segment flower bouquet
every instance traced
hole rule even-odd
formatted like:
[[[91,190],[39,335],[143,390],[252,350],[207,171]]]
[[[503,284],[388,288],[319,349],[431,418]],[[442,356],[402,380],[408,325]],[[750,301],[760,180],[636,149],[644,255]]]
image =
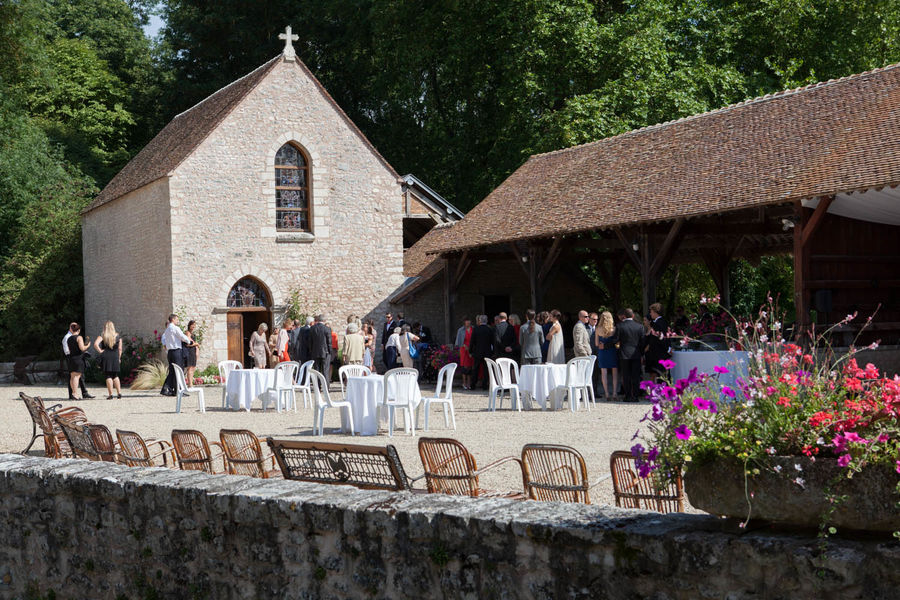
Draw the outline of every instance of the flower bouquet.
[[[717,366],[712,373],[691,372],[687,378],[642,383],[653,403],[634,439],[642,438],[632,449],[642,477],[674,478],[684,472],[686,490],[692,505],[712,513],[744,518],[743,526],[751,516],[771,521],[820,526],[826,533],[838,526],[854,529],[900,530],[900,513],[896,509],[900,463],[900,377],[884,378],[872,364],[860,368],[853,356],[857,349],[836,357],[826,348],[815,349],[828,332],[806,339],[811,350],[783,339],[781,322],[772,317],[778,312],[771,299],[754,322],[733,322],[739,337],[728,340],[732,351],[738,344],[749,353],[749,361],[733,386],[719,381],[734,365]],[[856,495],[858,489],[889,496],[864,499]],[[849,315],[837,327],[856,317]],[[663,361],[667,369],[675,365],[670,361]]]
[[[460,357],[459,349],[453,345],[448,344],[438,346],[434,349],[431,355],[431,366],[438,371],[444,366],[451,363],[459,363]]]

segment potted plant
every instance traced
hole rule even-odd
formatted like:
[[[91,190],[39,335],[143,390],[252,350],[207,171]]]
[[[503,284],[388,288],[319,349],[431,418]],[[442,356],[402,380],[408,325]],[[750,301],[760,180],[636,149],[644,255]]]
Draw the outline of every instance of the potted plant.
[[[751,354],[745,372],[732,387],[719,381],[732,365],[716,366],[713,373],[691,372],[687,378],[643,383],[653,404],[642,422],[647,425],[632,451],[638,459],[640,474],[645,477],[656,471],[669,478],[683,471],[687,496],[692,505],[713,514],[742,518],[744,526],[750,518],[802,526],[818,526],[830,533],[835,527],[889,531],[900,530],[900,513],[897,509],[900,468],[900,378],[885,378],[870,364],[860,368],[853,356],[855,349],[839,357],[820,347],[828,332],[808,337],[809,349],[783,339],[775,305],[771,298],[753,322],[735,322],[736,337],[728,339],[730,348],[740,347]],[[837,327],[856,317],[849,315]]]

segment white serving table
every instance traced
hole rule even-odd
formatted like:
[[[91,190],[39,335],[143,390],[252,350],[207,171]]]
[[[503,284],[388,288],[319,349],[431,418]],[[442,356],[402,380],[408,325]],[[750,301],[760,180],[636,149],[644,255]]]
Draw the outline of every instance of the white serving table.
[[[269,389],[274,387],[276,369],[243,369],[231,371],[228,376],[226,386],[226,404],[228,408],[235,410],[242,409],[246,411],[250,411],[252,403]]]
[[[528,392],[540,406],[542,410],[546,410],[546,401],[551,391],[558,386],[566,385],[566,364],[545,363],[538,365],[522,365],[519,369],[519,380],[518,385],[520,392]]]
[[[718,375],[719,381],[723,384],[732,387],[736,386],[736,379],[747,375],[747,363],[749,359],[749,353],[742,351],[729,351],[676,351],[671,354],[675,365],[671,372],[673,380],[687,378],[692,368],[697,368],[698,373],[714,374],[714,366],[726,367],[730,372]]]
[[[350,404],[355,428],[357,435],[376,435],[378,431],[379,417],[378,407],[383,395],[384,383],[384,376],[374,374],[367,376],[351,376],[347,378],[346,393],[346,399]],[[417,383],[414,394],[413,410],[417,410],[421,400],[421,392]],[[346,433],[350,432],[349,422],[343,409],[341,413],[342,432]],[[389,390],[389,394],[394,391]]]

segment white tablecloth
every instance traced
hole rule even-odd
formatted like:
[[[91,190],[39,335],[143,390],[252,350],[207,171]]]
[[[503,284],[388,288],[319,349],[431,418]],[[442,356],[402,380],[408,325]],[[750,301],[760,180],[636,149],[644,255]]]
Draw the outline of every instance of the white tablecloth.
[[[551,390],[558,386],[565,385],[566,377],[566,364],[542,364],[540,365],[521,365],[519,387],[520,392],[528,392],[540,406],[542,410],[546,409],[546,401]]]
[[[378,403],[382,400],[384,381],[384,377],[380,375],[371,375],[369,376],[352,376],[347,378],[346,394],[351,406],[354,424],[354,428],[359,435],[376,435],[378,430]],[[349,423],[345,411],[341,410],[342,432],[350,433]],[[416,384],[413,401],[415,410],[421,401],[421,392]]]
[[[226,386],[226,403],[229,408],[250,411],[252,402],[265,393],[267,389],[274,387],[275,379],[275,369],[247,369],[245,370],[234,370],[228,376]]]
[[[748,353],[741,351],[674,351],[671,358],[675,362],[675,366],[671,371],[673,380],[687,378],[691,370],[696,367],[699,373],[714,374],[714,366],[727,367],[729,373],[719,375],[719,381],[723,384],[734,388],[737,377],[747,376],[747,369]]]

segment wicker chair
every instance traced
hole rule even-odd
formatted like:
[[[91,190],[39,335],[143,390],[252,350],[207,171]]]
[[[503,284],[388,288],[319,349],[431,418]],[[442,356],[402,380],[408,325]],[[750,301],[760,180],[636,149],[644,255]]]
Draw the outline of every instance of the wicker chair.
[[[229,472],[234,474],[260,478],[281,478],[281,471],[276,465],[274,453],[264,456],[259,439],[255,434],[248,430],[240,429],[236,430],[222,429],[220,433],[220,441],[225,453]]]
[[[424,469],[428,493],[438,493],[476,497],[504,497],[524,499],[522,492],[509,492],[493,491],[482,489],[479,484],[479,476],[489,470],[508,462],[515,462],[522,466],[520,459],[513,457],[504,457],[479,469],[475,459],[461,443],[454,439],[446,438],[419,438],[418,448]]]
[[[179,467],[183,470],[200,470],[211,474],[224,473],[228,471],[224,450],[219,442],[209,442],[201,432],[194,430],[172,430],[172,440],[178,460]],[[222,460],[222,470],[216,470],[215,463],[218,458]],[[211,446],[218,447],[219,451],[215,456],[212,452]]]
[[[20,397],[26,405],[33,422],[33,431],[32,438],[27,446],[20,454],[26,454],[31,448],[38,437],[44,437],[45,455],[50,458],[74,457],[74,455],[62,430],[54,418],[58,416],[66,419],[71,422],[80,424],[87,422],[86,414],[78,407],[61,408],[60,404],[54,405],[48,408],[44,405],[43,399],[37,396],[32,397],[20,392]]]
[[[131,467],[148,467],[161,466],[174,468],[177,463],[177,458],[173,446],[166,440],[145,440],[136,432],[116,429],[116,436],[120,449],[120,461],[124,464]],[[152,454],[150,448],[154,446],[159,446]]]
[[[525,491],[529,499],[543,501],[554,501],[590,504],[588,476],[583,456],[576,449],[562,445],[539,444],[528,444],[523,447],[521,461],[522,459],[523,480]]]
[[[109,431],[105,426],[96,424],[79,424],[59,417],[57,420],[73,452],[75,458],[80,458],[97,461],[117,462],[117,449]]]
[[[610,467],[612,476],[616,506],[627,508],[636,508],[664,513],[679,512],[684,512],[684,505],[682,481],[680,476],[664,485],[655,474],[647,478],[643,478],[638,475],[634,457],[629,451],[614,451],[610,458]]]

